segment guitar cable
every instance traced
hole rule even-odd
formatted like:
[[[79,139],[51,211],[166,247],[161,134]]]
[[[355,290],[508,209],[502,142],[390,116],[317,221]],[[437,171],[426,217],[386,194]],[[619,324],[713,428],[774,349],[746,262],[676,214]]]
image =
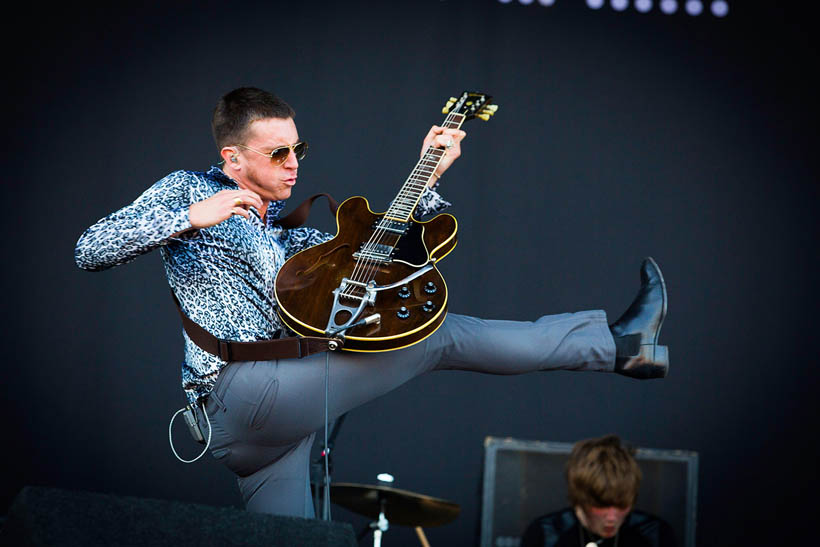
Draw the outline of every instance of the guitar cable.
[[[324,407],[324,443],[323,447],[324,469],[325,473],[324,484],[323,500],[322,519],[326,521],[331,521],[330,508],[330,485],[329,462],[330,449],[328,445],[328,426],[329,418],[328,414],[329,386],[329,358],[330,352],[326,350],[325,377],[325,382],[324,386],[325,390]]]
[[[212,434],[212,429],[207,412],[203,404],[200,408],[205,416],[208,427],[208,434],[207,441],[204,448],[201,453],[191,460],[186,460],[180,457],[175,449],[172,436],[172,426],[176,418],[180,413],[184,413],[183,416],[195,440],[201,442],[202,437],[196,417],[196,409],[190,405],[188,405],[175,412],[169,423],[168,430],[169,443],[172,451],[176,458],[183,463],[188,464],[195,462],[201,458],[208,450],[211,442]]]

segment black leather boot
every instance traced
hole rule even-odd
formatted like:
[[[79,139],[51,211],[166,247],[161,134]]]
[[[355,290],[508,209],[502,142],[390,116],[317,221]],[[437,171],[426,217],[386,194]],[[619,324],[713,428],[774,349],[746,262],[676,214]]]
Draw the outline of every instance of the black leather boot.
[[[665,284],[660,268],[652,258],[648,257],[643,262],[641,268],[641,287],[635,299],[623,315],[609,327],[616,344],[616,360],[614,372],[639,379],[662,378],[666,376],[669,364],[668,347],[658,345],[658,339],[661,327],[667,311],[667,296]]]

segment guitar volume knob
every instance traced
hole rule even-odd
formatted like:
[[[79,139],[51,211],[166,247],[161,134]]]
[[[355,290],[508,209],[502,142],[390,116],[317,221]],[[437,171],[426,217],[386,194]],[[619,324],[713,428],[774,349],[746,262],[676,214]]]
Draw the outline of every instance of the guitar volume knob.
[[[408,286],[407,287],[406,285],[401,287],[398,293],[399,298],[405,299],[410,297],[411,293]]]
[[[410,312],[408,308],[404,306],[402,306],[397,312],[397,316],[401,319],[405,319],[409,318],[410,314]]]
[[[437,291],[437,287],[431,280],[424,285],[424,291],[429,294],[433,294]]]
[[[423,306],[422,308],[424,312],[429,312],[427,313],[434,311],[436,308],[435,304],[432,301],[428,300]]]

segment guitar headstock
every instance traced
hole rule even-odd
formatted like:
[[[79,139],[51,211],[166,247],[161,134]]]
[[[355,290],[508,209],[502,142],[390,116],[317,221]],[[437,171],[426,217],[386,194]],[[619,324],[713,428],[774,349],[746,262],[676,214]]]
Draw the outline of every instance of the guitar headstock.
[[[481,93],[464,91],[459,98],[453,97],[449,99],[442,110],[442,113],[447,114],[454,113],[464,115],[467,120],[477,118],[487,122],[495,113],[499,109],[497,105],[492,104],[492,96]]]

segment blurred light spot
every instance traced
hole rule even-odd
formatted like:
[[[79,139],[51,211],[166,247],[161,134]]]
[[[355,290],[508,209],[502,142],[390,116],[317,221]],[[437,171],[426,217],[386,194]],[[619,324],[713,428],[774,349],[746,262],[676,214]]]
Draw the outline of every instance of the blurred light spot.
[[[611,0],[611,7],[617,11],[621,11],[625,10],[628,6],[628,0]]]
[[[555,0],[539,0],[539,3],[543,6],[550,6],[554,4],[555,2]]]
[[[513,0],[499,0],[500,3],[509,3]]]
[[[669,14],[674,13],[677,9],[677,0],[662,0],[660,4],[661,9],[664,13]]]
[[[652,6],[652,0],[635,0],[634,4],[636,9],[640,12],[645,13],[651,10]]]
[[[729,10],[728,3],[723,0],[717,0],[711,3],[711,10],[713,14],[718,17],[723,17],[727,15]]]
[[[520,3],[524,5],[528,5],[533,3],[532,2],[535,0],[519,0]]]
[[[604,2],[604,0],[586,0],[588,7],[594,9],[598,9],[602,7]]]
[[[703,6],[700,0],[687,0],[685,6],[686,11],[689,15],[696,16],[702,13],[703,9]]]

